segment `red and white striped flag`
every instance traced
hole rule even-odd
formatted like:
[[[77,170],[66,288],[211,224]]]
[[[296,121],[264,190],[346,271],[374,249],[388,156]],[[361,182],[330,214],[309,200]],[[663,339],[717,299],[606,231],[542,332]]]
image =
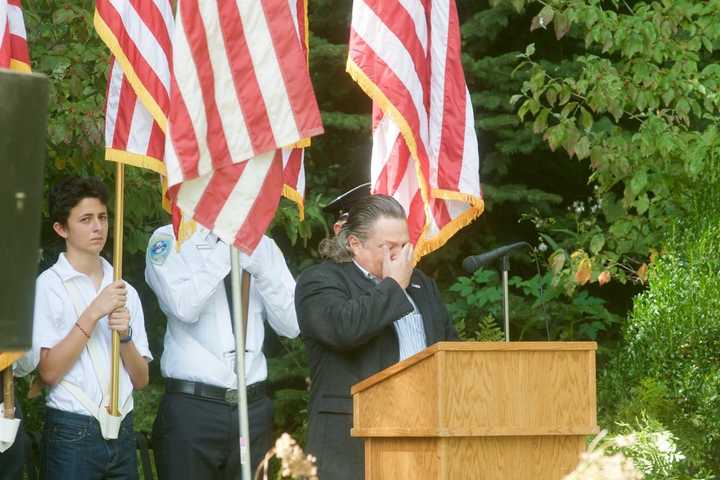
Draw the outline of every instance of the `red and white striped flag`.
[[[461,64],[459,21],[454,0],[354,0],[347,71],[373,101],[373,148],[371,162],[372,192],[392,195],[406,208],[411,239],[416,245],[416,259],[440,247],[455,233],[480,215],[484,208],[479,181],[479,155],[472,108]]]
[[[305,183],[304,160],[304,148],[282,148],[283,168],[283,196],[296,203],[298,209],[299,219],[304,219],[304,203]]]
[[[191,0],[178,0],[173,46],[173,69],[166,153],[169,193],[183,212],[214,232],[225,241],[246,252],[252,252],[271,221],[283,190],[283,148],[290,149],[303,139],[322,133],[322,126],[293,9],[287,0],[260,0],[252,2],[199,2]]]
[[[97,0],[94,22],[97,32],[112,53],[108,78],[105,139],[107,159],[153,170],[162,175],[166,174],[164,162],[165,134],[169,109],[169,98],[172,52],[171,39],[174,21],[170,0],[141,1],[133,0]]]
[[[143,104],[122,70],[123,69],[113,56],[110,61],[107,92],[105,126],[106,152],[106,159],[152,170],[165,176],[164,156],[165,135],[158,123],[152,117],[149,111]]]
[[[309,146],[309,139],[301,141],[294,149],[283,149],[283,175],[284,179],[283,196],[296,203],[298,210],[300,220],[304,219],[304,203],[305,183],[304,160],[304,147]],[[308,23],[307,0],[289,0],[289,4],[294,22],[296,31],[301,43],[304,54],[309,67],[309,36]]]
[[[7,68],[18,71],[25,72],[31,72],[30,60],[27,42],[27,38],[23,15],[20,0],[0,0],[0,68]]]
[[[165,132],[169,110],[170,86],[174,21],[170,0],[160,0],[153,2],[141,2],[126,0],[97,0],[96,5],[95,26],[100,35],[113,54],[108,77],[106,112],[106,159],[150,169],[163,175],[167,174],[164,160]],[[284,151],[282,156],[284,180],[283,195],[297,203],[302,219],[305,182],[302,147]],[[296,31],[307,55],[307,14],[305,0],[289,0]]]

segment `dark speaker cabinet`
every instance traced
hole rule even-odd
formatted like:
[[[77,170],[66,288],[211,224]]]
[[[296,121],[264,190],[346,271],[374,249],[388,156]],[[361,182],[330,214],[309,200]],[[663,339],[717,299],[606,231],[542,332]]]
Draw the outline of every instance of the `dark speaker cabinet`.
[[[18,351],[30,349],[32,339],[33,311],[35,284],[39,254],[39,242],[43,188],[43,170],[46,154],[47,108],[48,102],[48,79],[42,75],[18,73],[0,69],[0,306],[0,351]]]

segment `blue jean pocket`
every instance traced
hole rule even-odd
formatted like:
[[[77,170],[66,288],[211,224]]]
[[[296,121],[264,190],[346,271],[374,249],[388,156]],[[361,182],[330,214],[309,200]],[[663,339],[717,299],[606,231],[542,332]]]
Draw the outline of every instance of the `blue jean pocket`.
[[[85,426],[79,426],[57,424],[50,426],[50,430],[47,435],[47,438],[50,443],[56,443],[73,444],[81,441],[88,436],[88,428]]]

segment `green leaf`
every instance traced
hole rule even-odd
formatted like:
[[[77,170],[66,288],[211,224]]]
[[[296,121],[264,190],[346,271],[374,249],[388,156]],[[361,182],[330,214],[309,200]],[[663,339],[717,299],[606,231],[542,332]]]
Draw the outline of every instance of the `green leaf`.
[[[666,106],[670,106],[672,101],[675,97],[675,93],[674,89],[669,89],[665,91],[665,92],[662,96],[663,101],[665,105]]]
[[[552,22],[555,12],[552,6],[547,5],[532,19],[530,31],[533,31],[539,28],[546,29],[548,25]]]
[[[582,160],[586,158],[590,155],[590,142],[587,136],[582,136],[575,146],[575,153],[578,159]]]
[[[581,112],[580,117],[582,126],[585,131],[589,131],[591,128],[593,124],[593,118],[591,114],[588,110],[583,107],[581,107]]]
[[[566,131],[564,125],[557,125],[547,129],[543,137],[547,142],[551,150],[554,151],[562,144],[565,139]]]
[[[533,133],[540,133],[546,129],[547,125],[547,120],[550,110],[544,107],[537,116],[533,124]]]
[[[523,11],[525,4],[525,0],[512,0],[511,2],[513,6],[518,13],[520,13]]]
[[[534,43],[530,43],[526,48],[525,52],[525,56],[532,56],[535,52],[536,51]]]
[[[571,24],[567,16],[563,13],[557,13],[555,16],[554,28],[556,39],[560,40],[569,32]]]
[[[552,85],[547,88],[547,89],[545,93],[546,98],[548,102],[551,107],[554,106],[557,100],[557,90]]]
[[[623,237],[627,235],[631,231],[632,227],[632,223],[627,220],[620,220],[611,225],[610,230],[611,234],[617,237]]]
[[[573,126],[565,130],[565,134],[564,139],[562,144],[565,149],[570,156],[575,155],[576,146],[578,141],[580,138],[580,134],[578,130]]]
[[[614,222],[623,217],[626,213],[622,206],[619,202],[614,200],[612,197],[606,196],[603,200],[603,211],[608,222]]]
[[[546,74],[544,70],[540,68],[534,70],[534,72],[529,82],[530,87],[533,92],[539,92],[543,85],[544,87]]]
[[[560,250],[560,247],[554,239],[548,235],[544,233],[540,233],[539,236],[544,239],[553,250]]]
[[[548,261],[549,263],[550,269],[554,275],[556,275],[561,271],[565,264],[566,260],[566,253],[562,250],[558,250],[553,253],[550,257]]]
[[[648,180],[647,172],[643,171],[639,171],[634,174],[630,182],[630,189],[633,195],[635,196],[639,194],[646,188]]]
[[[571,97],[572,96],[572,92],[570,87],[566,84],[565,84],[561,87],[559,95],[559,100],[558,104],[563,105],[567,103]]]
[[[605,237],[602,233],[598,233],[593,236],[590,242],[590,249],[593,254],[598,254],[602,249],[605,244]]]
[[[649,206],[649,199],[647,194],[643,194],[638,197],[635,202],[635,207],[639,215],[643,215],[648,210]]]
[[[531,102],[534,102],[534,100],[530,98],[526,100],[525,100],[519,109],[517,114],[521,121],[524,121],[524,118],[530,108]]]

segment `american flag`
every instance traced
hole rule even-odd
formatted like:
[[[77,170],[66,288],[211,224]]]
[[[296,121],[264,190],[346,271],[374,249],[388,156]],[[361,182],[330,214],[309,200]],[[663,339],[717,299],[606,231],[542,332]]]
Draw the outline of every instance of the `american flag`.
[[[172,55],[171,38],[174,22],[170,0],[141,1],[131,0],[97,0],[94,21],[96,30],[111,52],[109,67],[106,103],[105,130],[106,159],[152,170],[160,174],[164,186],[166,171],[164,162],[165,132],[169,107],[169,93]],[[170,209],[169,203],[164,202],[165,208]]]
[[[174,167],[178,159],[173,148],[165,155],[167,125],[170,112],[170,89],[178,73],[172,70],[174,22],[170,0],[156,0],[152,2],[133,0],[96,0],[95,28],[113,54],[110,63],[106,111],[106,158],[155,171],[164,176],[168,174],[166,160]],[[303,148],[283,149],[279,157],[282,162],[281,193],[297,203],[301,218],[303,214],[304,177]],[[307,44],[306,6],[303,0],[286,0],[285,4],[290,8],[296,34],[306,52]],[[176,206],[173,210],[175,221],[181,218]],[[177,187],[171,193],[174,199],[179,199]],[[220,202],[223,196],[214,195],[214,200]],[[240,110],[236,110],[233,115],[241,115]],[[167,177],[163,177],[164,182],[167,186]],[[183,61],[194,61],[186,57]]]
[[[403,205],[407,213],[411,240],[415,243],[416,259],[438,248],[460,229],[482,214],[484,205],[481,194],[479,174],[479,155],[472,108],[461,64],[459,21],[454,0],[355,0],[353,4],[347,71],[373,101],[373,144],[371,160],[372,192],[391,195]]]
[[[27,43],[27,38],[20,0],[0,0],[0,68],[7,68],[23,72],[31,72],[30,60]]]
[[[292,5],[298,0],[268,0],[233,2],[202,2],[179,0],[173,42],[173,69],[171,93],[171,106],[166,143],[166,163],[170,196],[185,214],[215,232],[220,238],[247,252],[252,252],[271,221],[283,190],[283,149],[290,150],[304,139],[322,133],[322,126],[309,75],[297,18]]]

